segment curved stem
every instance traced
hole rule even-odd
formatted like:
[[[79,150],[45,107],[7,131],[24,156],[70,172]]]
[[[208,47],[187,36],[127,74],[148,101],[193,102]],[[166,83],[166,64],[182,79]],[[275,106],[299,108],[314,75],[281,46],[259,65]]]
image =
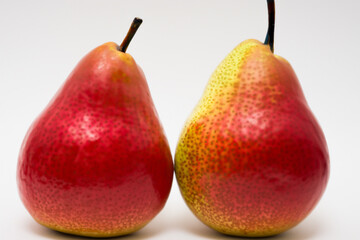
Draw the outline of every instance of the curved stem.
[[[269,45],[272,52],[274,52],[274,39],[275,21],[275,5],[274,0],[267,0],[268,10],[268,22],[269,22],[267,34],[264,43],[265,44]]]
[[[143,20],[139,18],[134,18],[134,19],[126,36],[123,41],[119,47],[119,51],[123,52],[125,53],[133,37],[141,24]]]

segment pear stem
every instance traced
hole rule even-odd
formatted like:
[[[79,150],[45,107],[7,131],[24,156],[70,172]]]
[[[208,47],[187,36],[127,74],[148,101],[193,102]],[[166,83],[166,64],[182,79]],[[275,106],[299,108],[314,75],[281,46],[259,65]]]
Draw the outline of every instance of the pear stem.
[[[139,27],[143,21],[142,19],[138,18],[134,18],[134,19],[130,27],[126,36],[121,44],[118,49],[120,51],[125,53],[133,37],[137,31]]]
[[[268,10],[268,22],[269,22],[267,34],[264,43],[265,44],[269,45],[272,52],[274,52],[274,39],[275,21],[275,5],[274,0],[267,0]]]

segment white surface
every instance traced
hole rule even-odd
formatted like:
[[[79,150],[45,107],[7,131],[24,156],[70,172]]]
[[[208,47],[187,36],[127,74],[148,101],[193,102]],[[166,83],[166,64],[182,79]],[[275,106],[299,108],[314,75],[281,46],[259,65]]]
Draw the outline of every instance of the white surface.
[[[21,142],[30,124],[42,110],[76,64],[85,54],[97,46],[109,41],[121,42],[134,16],[143,18],[144,22],[127,50],[132,55],[145,72],[155,104],[166,132],[173,152],[180,132],[185,121],[200,97],[211,73],[225,56],[240,42],[249,38],[264,39],[267,27],[266,0],[190,0],[176,1],[144,0],[140,1],[120,0],[96,1],[92,0],[40,1],[0,0],[0,187],[1,191],[0,206],[0,239],[79,239],[51,231],[34,222],[19,200],[15,179],[17,156]],[[297,73],[308,101],[327,137],[331,160],[331,174],[327,189],[320,203],[310,216],[299,225],[286,233],[270,239],[327,239],[356,239],[358,223],[360,195],[360,153],[359,148],[360,124],[360,66],[360,27],[360,2],[356,0],[328,0],[308,1],[276,0],[276,11],[275,53],[288,59]],[[141,231],[120,239],[225,239],[230,238],[216,233],[199,222],[187,208],[180,195],[176,181],[174,181],[172,192],[165,208],[154,220]]]

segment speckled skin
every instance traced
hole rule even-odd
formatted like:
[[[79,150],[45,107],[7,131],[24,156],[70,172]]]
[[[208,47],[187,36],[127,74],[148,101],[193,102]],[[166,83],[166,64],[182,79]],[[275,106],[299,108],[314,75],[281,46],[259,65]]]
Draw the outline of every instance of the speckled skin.
[[[317,203],[325,189],[329,174],[329,158],[325,138],[315,118],[308,107],[300,85],[293,70],[287,61],[271,52],[269,46],[254,40],[247,40],[239,45],[226,57],[213,74],[203,96],[185,125],[179,140],[175,156],[175,172],[182,195],[190,209],[203,223],[220,232],[231,235],[250,237],[270,236],[280,233],[294,226],[307,216]]]
[[[173,165],[168,143],[159,120],[143,73],[129,54],[118,51],[116,43],[106,43],[92,51],[82,59],[53,99],[31,126],[24,140],[19,156],[17,178],[20,195],[25,207],[37,222],[55,230],[72,234],[95,237],[106,237],[122,235],[136,231],[148,223],[163,207],[169,195],[173,174]]]

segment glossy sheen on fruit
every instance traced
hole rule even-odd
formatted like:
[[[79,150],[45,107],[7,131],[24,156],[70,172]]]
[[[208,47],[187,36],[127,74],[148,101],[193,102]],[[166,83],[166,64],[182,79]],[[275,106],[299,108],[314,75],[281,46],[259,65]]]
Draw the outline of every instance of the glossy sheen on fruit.
[[[239,45],[226,57],[213,74],[203,96],[184,127],[177,148],[175,158],[175,172],[181,192],[188,206],[199,219],[207,225],[222,233],[240,236],[267,236],[277,234],[294,226],[307,216],[319,200],[326,186],[329,173],[329,160],[326,142],[322,132],[307,104],[296,75],[287,61],[271,52],[268,46],[254,40],[247,40]]]
[[[150,221],[163,207],[166,201],[172,184],[173,168],[172,158],[166,138],[157,116],[144,75],[131,56],[117,50],[118,46],[114,43],[107,43],[90,52],[76,67],[58,93],[32,125],[27,133],[20,152],[18,167],[18,184],[22,201],[34,219],[43,225],[62,232],[93,237],[106,237],[126,234],[137,230]]]

